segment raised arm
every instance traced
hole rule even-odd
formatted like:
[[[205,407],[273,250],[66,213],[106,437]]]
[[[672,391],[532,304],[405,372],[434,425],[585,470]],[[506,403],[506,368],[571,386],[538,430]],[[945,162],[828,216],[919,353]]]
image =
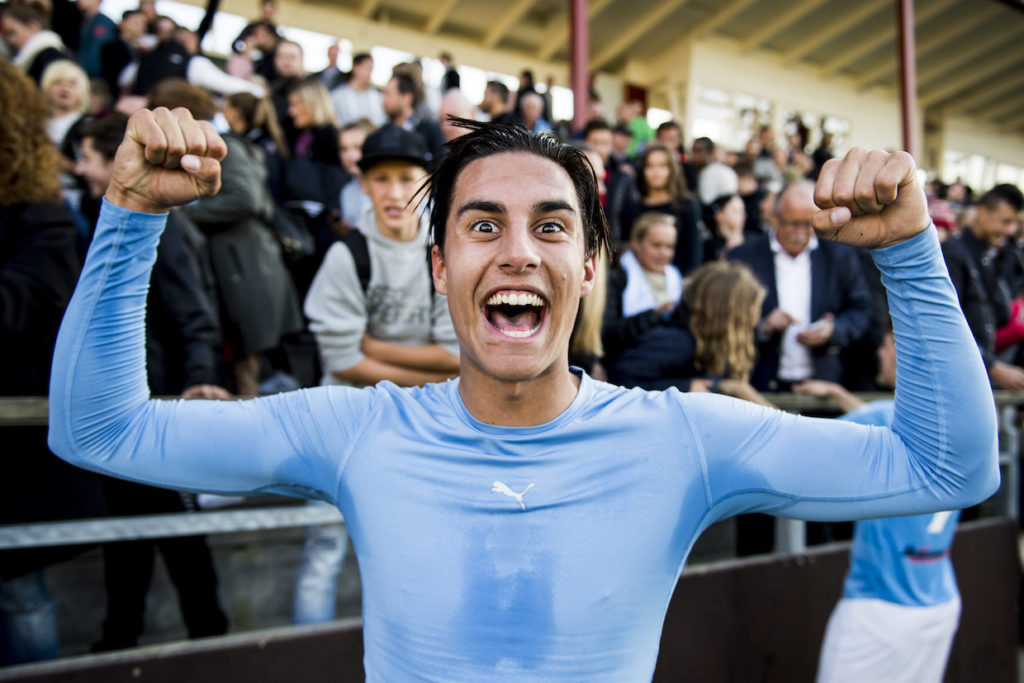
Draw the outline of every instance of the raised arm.
[[[891,430],[763,412],[753,406],[694,405],[689,421],[695,437],[703,445],[706,461],[708,502],[716,510],[711,519],[752,509],[806,519],[848,519],[929,512],[972,505],[992,494],[999,483],[995,407],[983,365],[949,280],[911,156],[854,150],[843,160],[830,161],[822,171],[814,197],[821,210],[813,219],[820,237],[871,248],[888,292],[898,358],[894,422]]]
[[[364,418],[371,399],[365,392],[302,392],[246,402],[150,401],[145,369],[144,318],[149,277],[168,209],[217,191],[224,143],[206,122],[194,122],[187,111],[159,109],[134,113],[114,163],[114,173],[86,264],[60,330],[53,363],[50,400],[50,446],[56,454],[78,465],[124,478],[172,487],[221,492],[276,491],[331,499],[357,421]]]

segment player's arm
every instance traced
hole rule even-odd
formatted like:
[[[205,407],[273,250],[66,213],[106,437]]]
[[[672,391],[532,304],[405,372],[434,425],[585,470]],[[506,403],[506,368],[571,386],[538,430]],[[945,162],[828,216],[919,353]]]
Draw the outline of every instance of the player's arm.
[[[149,278],[168,209],[216,192],[219,185],[219,162],[225,152],[224,143],[206,122],[195,122],[186,110],[137,111],[130,119],[125,138],[115,156],[113,176],[83,273],[63,321],[55,350],[50,389],[50,446],[56,454],[80,466],[128,479],[177,488],[222,492],[276,491],[331,498],[341,460],[330,460],[329,451],[350,441],[353,428],[338,415],[360,421],[371,408],[363,392],[302,392],[246,402],[170,401],[150,400],[145,368],[144,319]]]
[[[947,273],[911,156],[853,149],[844,160],[832,160],[824,166],[814,194],[820,210],[813,218],[820,237],[871,248],[888,293],[898,359],[893,428],[875,428],[766,412],[746,404],[697,407],[690,424],[706,421],[693,431],[707,459],[709,503],[723,515],[754,509],[807,519],[846,519],[930,512],[973,505],[995,492],[999,482],[995,406],[983,364]]]

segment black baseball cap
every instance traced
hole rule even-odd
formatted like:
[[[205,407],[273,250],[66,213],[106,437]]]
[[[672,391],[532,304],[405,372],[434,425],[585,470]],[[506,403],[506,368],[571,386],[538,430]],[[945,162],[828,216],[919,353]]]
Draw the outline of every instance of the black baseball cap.
[[[362,157],[357,164],[364,173],[377,164],[387,161],[406,161],[427,169],[430,163],[431,155],[422,136],[415,132],[406,130],[393,124],[388,124],[367,136],[362,148]]]

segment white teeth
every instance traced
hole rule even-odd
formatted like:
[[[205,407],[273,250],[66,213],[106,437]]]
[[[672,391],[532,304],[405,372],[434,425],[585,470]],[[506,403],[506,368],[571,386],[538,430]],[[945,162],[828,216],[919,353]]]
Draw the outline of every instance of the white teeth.
[[[525,338],[530,336],[534,334],[539,328],[539,326],[529,330],[502,330],[502,334],[510,337],[517,338]]]
[[[494,294],[488,299],[486,303],[491,306],[503,304],[517,306],[527,306],[542,307],[545,305],[543,299],[539,296],[535,294],[526,292],[520,293],[506,293]]]

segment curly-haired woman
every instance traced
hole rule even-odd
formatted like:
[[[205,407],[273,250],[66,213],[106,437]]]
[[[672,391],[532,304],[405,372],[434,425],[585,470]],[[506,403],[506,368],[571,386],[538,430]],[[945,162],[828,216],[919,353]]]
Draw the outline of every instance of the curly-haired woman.
[[[0,195],[0,349],[0,396],[45,396],[48,392],[51,358],[59,324],[72,293],[81,267],[75,244],[77,230],[60,198],[58,175],[59,153],[47,134],[48,104],[31,80],[8,61],[0,57],[0,186],[4,190]],[[46,427],[11,427],[4,429],[5,457],[0,460],[0,525],[100,515],[103,509],[97,481],[92,474],[69,466],[51,454],[46,445]],[[0,666],[57,657],[56,609],[43,581],[42,568],[76,551],[57,548],[0,553]]]

